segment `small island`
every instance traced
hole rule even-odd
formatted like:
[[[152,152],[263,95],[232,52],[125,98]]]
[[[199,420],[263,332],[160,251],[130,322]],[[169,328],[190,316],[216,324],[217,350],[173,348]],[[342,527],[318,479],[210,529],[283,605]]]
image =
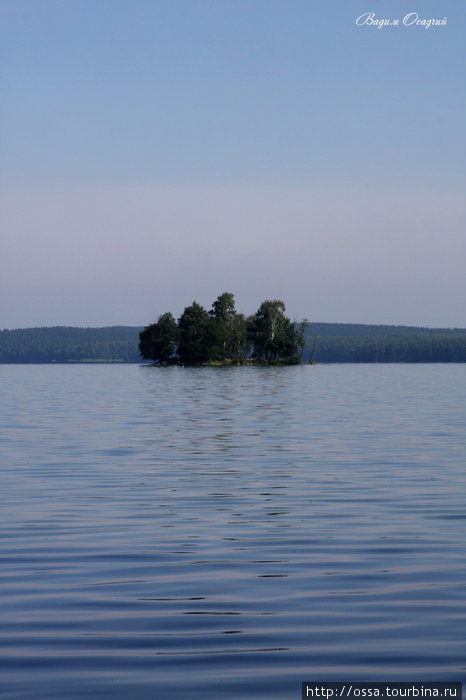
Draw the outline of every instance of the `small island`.
[[[142,357],[158,365],[237,365],[250,364],[283,365],[301,364],[305,340],[306,322],[293,322],[285,314],[285,303],[280,300],[265,300],[255,314],[248,317],[236,311],[233,293],[224,292],[212,303],[212,309],[208,311],[195,301],[185,309],[177,322],[170,312],[162,314],[155,323],[146,326],[139,336],[139,350]]]

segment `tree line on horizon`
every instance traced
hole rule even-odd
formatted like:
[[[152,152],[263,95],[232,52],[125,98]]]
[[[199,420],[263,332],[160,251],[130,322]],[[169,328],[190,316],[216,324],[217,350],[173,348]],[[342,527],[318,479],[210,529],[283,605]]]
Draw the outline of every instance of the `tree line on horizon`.
[[[178,364],[184,365],[261,363],[266,364],[300,364],[305,343],[305,323],[292,322],[285,314],[285,303],[280,300],[265,300],[256,313],[248,317],[236,311],[233,293],[225,292],[216,297],[209,312],[196,301],[185,308],[178,320],[169,312],[162,314],[156,322],[146,326],[139,336],[139,349],[142,357],[159,365]]]
[[[450,331],[412,332],[400,333],[395,326],[393,331],[389,331],[384,334],[369,331],[365,334],[357,335],[341,335],[315,336],[313,341],[309,336],[304,355],[304,360],[311,353],[317,363],[466,363],[466,333],[458,329]]]
[[[302,358],[305,363],[313,356],[317,363],[333,362],[344,363],[365,362],[372,363],[407,362],[411,363],[466,362],[466,328],[430,328],[420,327],[308,322],[305,334],[305,345]],[[117,326],[94,328],[57,326],[0,330],[0,364],[102,362],[141,363],[141,357],[138,346],[142,326]]]
[[[140,362],[137,339],[140,328],[117,326],[98,328],[84,328],[68,326],[55,326],[18,329],[0,331],[0,363],[19,364],[31,364],[89,362],[114,362],[135,363]]]

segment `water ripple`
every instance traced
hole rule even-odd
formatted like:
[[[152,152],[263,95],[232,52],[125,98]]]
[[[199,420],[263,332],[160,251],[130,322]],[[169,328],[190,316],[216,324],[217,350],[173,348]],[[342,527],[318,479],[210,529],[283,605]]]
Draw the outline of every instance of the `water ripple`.
[[[0,407],[1,468],[0,585],[2,612],[0,668],[3,698],[159,697],[168,700],[230,698],[297,698],[302,680],[465,680],[466,566],[464,439],[464,365],[285,367],[281,368],[165,368],[110,366],[0,366],[4,401]]]

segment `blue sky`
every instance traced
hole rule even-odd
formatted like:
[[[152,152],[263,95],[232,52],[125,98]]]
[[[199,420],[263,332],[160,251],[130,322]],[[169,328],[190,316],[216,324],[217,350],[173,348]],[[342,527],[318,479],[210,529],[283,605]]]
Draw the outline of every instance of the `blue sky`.
[[[48,325],[144,325],[169,309],[177,316],[194,299],[208,307],[221,291],[234,292],[239,310],[252,313],[265,298],[283,298],[290,315],[310,320],[466,327],[464,268],[465,253],[464,198],[464,55],[465,5],[451,0],[416,3],[393,0],[132,0],[0,0],[1,85],[0,132],[1,233],[0,246],[0,328]],[[423,19],[448,17],[445,27],[403,26],[403,17],[414,11]],[[356,18],[370,11],[377,18],[400,19],[397,27],[356,26]]]

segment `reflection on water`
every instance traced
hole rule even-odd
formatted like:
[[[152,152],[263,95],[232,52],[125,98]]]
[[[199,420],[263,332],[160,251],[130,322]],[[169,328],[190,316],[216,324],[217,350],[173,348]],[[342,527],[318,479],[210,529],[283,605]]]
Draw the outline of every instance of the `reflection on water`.
[[[281,368],[155,368],[140,366],[0,366],[3,400],[0,408],[2,452],[0,601],[2,606],[0,681],[5,697],[81,697],[182,698],[298,698],[301,680],[465,680],[465,578],[464,365],[341,365]]]

